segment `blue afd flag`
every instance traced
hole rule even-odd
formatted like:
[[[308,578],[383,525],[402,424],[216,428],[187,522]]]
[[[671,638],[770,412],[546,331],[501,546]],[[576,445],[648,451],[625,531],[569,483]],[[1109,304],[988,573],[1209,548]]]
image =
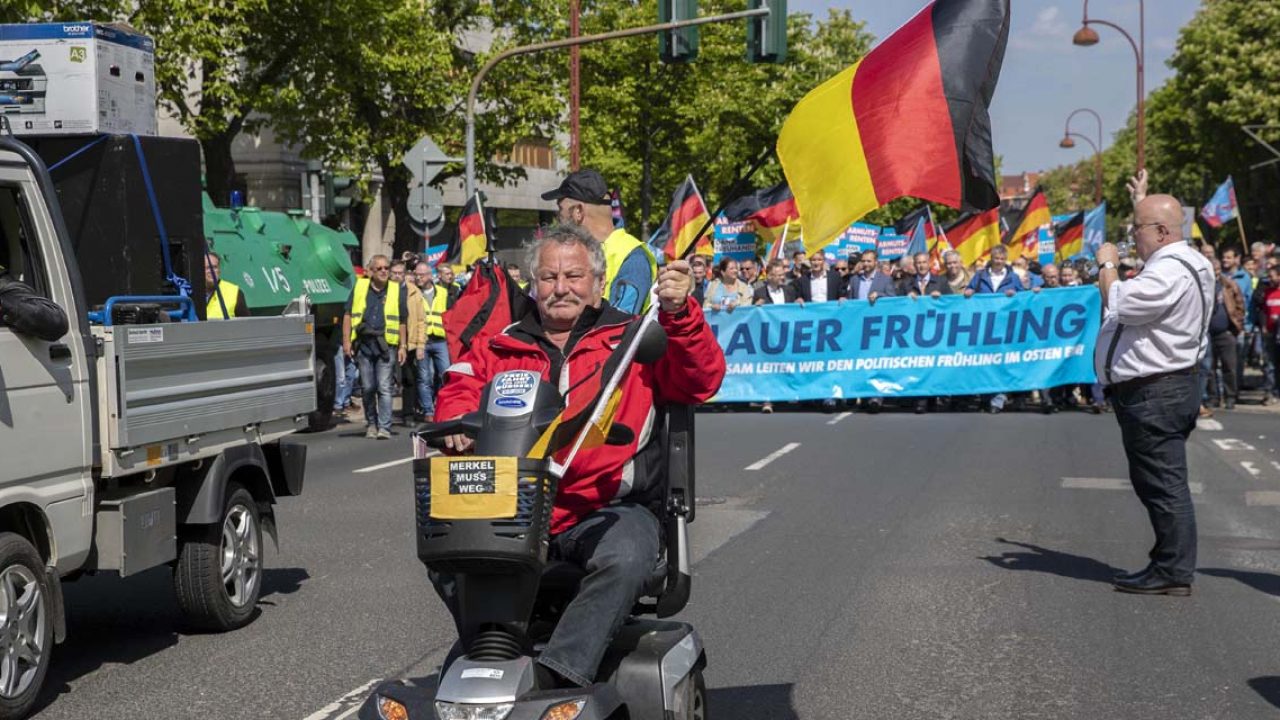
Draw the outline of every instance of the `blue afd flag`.
[[[908,245],[906,249],[906,256],[912,256],[922,253],[929,253],[926,228],[926,215],[921,215],[918,219],[914,228],[912,228]]]
[[[1235,191],[1232,177],[1228,176],[1227,180],[1221,185],[1217,189],[1206,205],[1201,209],[1201,215],[1212,227],[1217,228],[1236,218],[1238,211]]]
[[[863,302],[769,305],[737,309],[734,313],[708,312],[707,319],[727,357],[728,370],[716,402],[796,401],[833,398],[962,395],[1031,390],[1094,381],[1093,354],[1101,317],[1101,299],[1095,287],[1050,289],[1013,295],[944,296],[940,298],[882,298],[873,305]]]
[[[1106,230],[1106,205],[1105,201],[1085,213],[1084,224],[1083,254],[1087,257],[1091,258],[1095,256],[1098,247],[1105,242]]]

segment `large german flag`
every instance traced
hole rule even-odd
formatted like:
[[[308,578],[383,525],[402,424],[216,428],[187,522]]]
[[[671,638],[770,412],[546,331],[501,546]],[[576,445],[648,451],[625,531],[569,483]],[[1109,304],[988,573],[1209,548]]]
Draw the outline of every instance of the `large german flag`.
[[[1003,238],[1003,244],[1009,248],[1009,254],[1012,259],[1021,256],[1033,261],[1038,255],[1038,236],[1040,227],[1052,224],[1052,218],[1044,191],[1038,187],[1020,213],[1016,222],[1012,224],[1011,229]]]
[[[487,253],[488,244],[482,204],[478,192],[465,205],[460,216],[457,235],[451,242],[447,251],[439,262],[462,266],[468,268]]]
[[[991,249],[1000,244],[999,207],[981,213],[969,214],[961,217],[958,221],[945,228],[945,234],[954,250],[960,253],[963,263],[968,266],[990,253]]]
[[[796,105],[778,137],[777,152],[801,215],[806,246],[810,251],[825,246],[866,213],[899,197],[909,195],[969,211],[983,211],[998,205],[988,107],[1001,69],[1009,28],[1009,0],[935,0],[857,63],[814,89]]]
[[[1085,213],[1081,211],[1072,215],[1065,221],[1055,226],[1055,262],[1061,263],[1084,252],[1084,225]]]
[[[668,216],[650,239],[650,245],[655,256],[663,253],[668,260],[682,259],[695,241],[699,241],[698,250],[702,251],[704,244],[710,247],[710,238],[699,240],[698,233],[707,226],[710,215],[704,201],[690,174],[681,184],[673,194]]]

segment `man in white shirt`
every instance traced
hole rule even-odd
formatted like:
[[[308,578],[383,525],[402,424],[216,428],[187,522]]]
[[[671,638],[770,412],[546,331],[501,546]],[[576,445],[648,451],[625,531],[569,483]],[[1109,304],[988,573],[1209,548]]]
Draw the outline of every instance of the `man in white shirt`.
[[[1206,331],[1213,303],[1214,275],[1209,261],[1181,238],[1182,204],[1169,195],[1154,195],[1137,202],[1131,234],[1145,268],[1134,278],[1120,283],[1117,267],[1120,257],[1114,244],[1104,244],[1096,252],[1105,315],[1094,354],[1098,379],[1106,385],[1122,434],[1132,485],[1149,514],[1156,538],[1147,567],[1139,572],[1117,576],[1112,583],[1118,591],[1145,594],[1189,595],[1195,571],[1197,541],[1194,510],[1188,484],[1185,443],[1195,425],[1200,405],[1198,368],[1207,344]]]

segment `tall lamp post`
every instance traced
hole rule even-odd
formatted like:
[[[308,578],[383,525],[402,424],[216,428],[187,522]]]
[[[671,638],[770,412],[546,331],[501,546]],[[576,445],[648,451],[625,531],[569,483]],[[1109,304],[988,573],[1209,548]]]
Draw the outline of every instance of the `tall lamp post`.
[[[1095,157],[1095,205],[1102,203],[1102,161],[1101,157],[1102,137],[1102,121],[1097,112],[1089,108],[1081,108],[1072,112],[1067,118],[1064,128],[1064,135],[1058,146],[1065,149],[1075,148],[1073,137],[1078,137],[1086,142],[1093,148]],[[1097,122],[1097,143],[1086,136],[1072,131],[1070,125],[1073,118],[1081,112],[1091,114]]]
[[[1139,0],[1139,32],[1137,41],[1120,26],[1108,21],[1088,17],[1088,8],[1089,0],[1084,0],[1084,10],[1082,26],[1072,37],[1075,45],[1088,47],[1099,43],[1099,35],[1090,25],[1102,25],[1113,28],[1126,38],[1134,51],[1137,70],[1137,164],[1139,172],[1145,170],[1145,93],[1144,89],[1145,27],[1145,0]]]

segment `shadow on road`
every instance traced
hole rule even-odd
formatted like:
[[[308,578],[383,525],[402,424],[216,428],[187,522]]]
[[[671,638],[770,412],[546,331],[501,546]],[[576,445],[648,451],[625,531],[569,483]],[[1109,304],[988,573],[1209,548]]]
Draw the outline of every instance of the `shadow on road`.
[[[67,641],[55,647],[45,686],[34,712],[38,712],[72,689],[71,683],[108,665],[128,665],[159,653],[176,644],[185,629],[172,586],[172,574],[168,567],[159,567],[125,579],[112,574],[87,576],[63,586],[68,628]],[[296,593],[309,575],[304,568],[266,568],[263,574],[262,598]]]
[[[769,685],[742,686],[722,688],[711,688],[708,692],[707,708],[711,716],[729,718],[736,720],[798,720],[799,716],[792,705],[793,686],[789,684],[773,684]]]
[[[1260,676],[1248,680],[1248,685],[1266,701],[1275,707],[1280,708],[1280,676]]]
[[[996,538],[996,542],[1025,549],[1030,552],[1005,552],[998,556],[980,556],[980,559],[1006,570],[1042,572],[1072,579],[1111,583],[1114,574],[1122,570],[1106,563],[1087,557],[1053,550],[1029,543],[1010,540],[1003,538]]]
[[[1280,598],[1280,575],[1268,573],[1222,568],[1198,568],[1197,573],[1206,576],[1234,579],[1257,591]],[[1278,678],[1269,678],[1279,680]]]

